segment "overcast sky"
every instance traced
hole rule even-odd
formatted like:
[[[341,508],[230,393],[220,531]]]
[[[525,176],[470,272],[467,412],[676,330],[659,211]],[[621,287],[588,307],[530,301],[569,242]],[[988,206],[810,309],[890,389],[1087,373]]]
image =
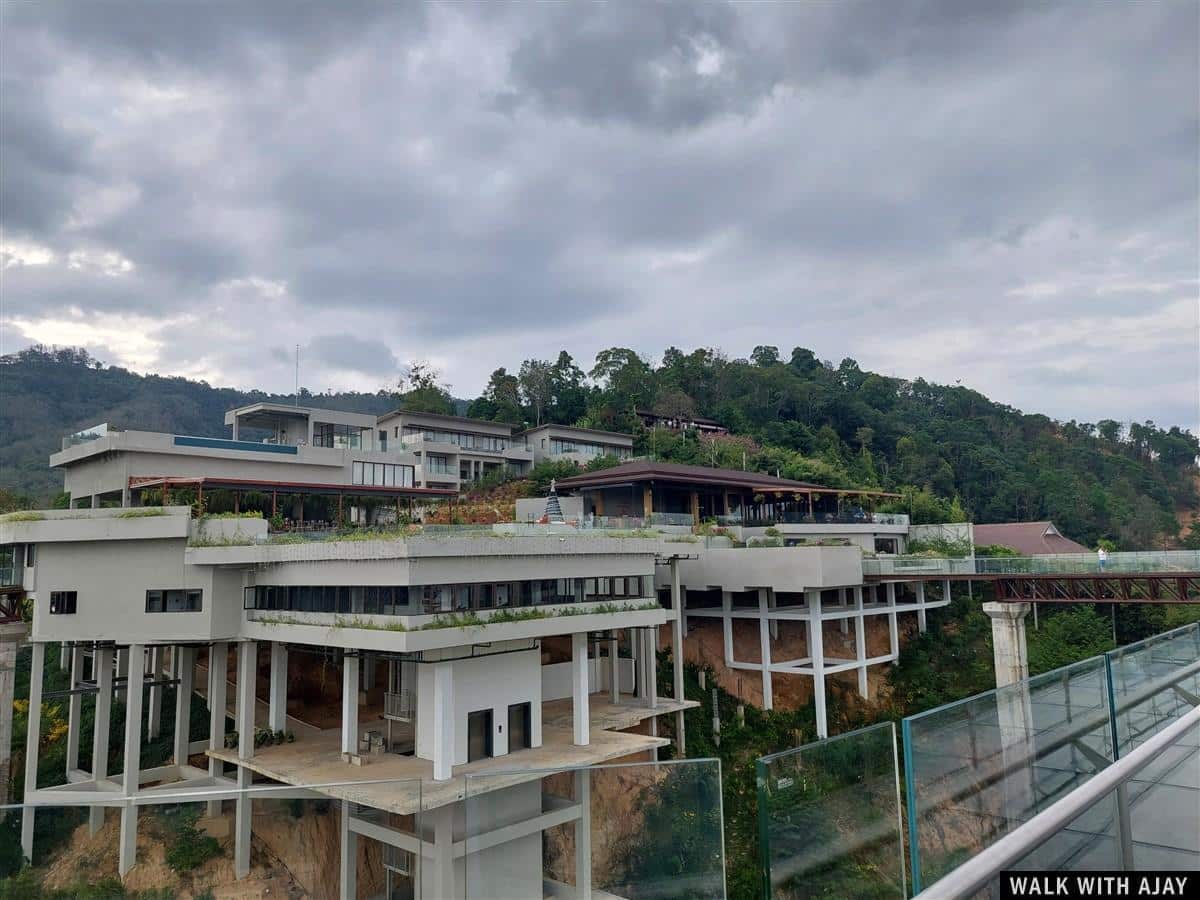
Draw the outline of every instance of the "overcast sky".
[[[108,363],[239,387],[291,391],[294,345],[299,344],[306,387],[377,390],[409,359],[432,361],[458,396],[476,396],[493,368],[568,348],[586,370],[598,349],[619,344],[657,358],[665,347],[715,346],[738,358],[758,344],[811,347],[824,360],[854,356],[865,369],[970,385],[1005,403],[1063,418],[1145,420],[1196,428],[1200,401],[1198,10],[1196,2],[669,3],[430,5],[344,2],[326,7],[236,0],[226,3],[4,3],[0,15],[2,351],[36,342],[83,345]]]

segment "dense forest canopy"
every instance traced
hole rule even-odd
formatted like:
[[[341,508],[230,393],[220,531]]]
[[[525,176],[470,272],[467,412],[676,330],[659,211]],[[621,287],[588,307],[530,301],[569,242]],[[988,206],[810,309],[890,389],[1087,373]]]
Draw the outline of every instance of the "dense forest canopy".
[[[514,369],[496,368],[482,395],[466,404],[451,397],[428,366],[414,364],[396,386],[369,393],[300,393],[301,404],[378,413],[400,406],[466,414],[521,426],[542,423],[574,424],[635,434],[636,451],[667,460],[747,468],[840,486],[879,487],[906,493],[904,505],[926,520],[951,514],[954,499],[976,521],[1053,520],[1067,534],[1089,545],[1105,538],[1130,549],[1171,544],[1197,507],[1197,437],[1180,427],[1160,428],[1153,423],[1061,422],[996,403],[970,388],[889,377],[865,370],[852,358],[835,365],[800,347],[786,355],[774,346],[758,346],[747,359],[730,359],[715,349],[667,349],[657,364],[626,347],[601,350],[587,372],[564,350],[551,360],[525,359]],[[231,407],[256,400],[292,401],[292,397],[219,388],[181,378],[145,376],[98,362],[82,350],[35,347],[0,359],[0,434],[0,486],[45,501],[61,484],[45,463],[65,433],[105,420],[120,427],[214,436],[224,436],[223,413]],[[675,416],[699,415],[719,420],[732,434],[715,438],[645,429],[636,415],[637,408]],[[1181,540],[1195,542],[1198,532],[1190,530]]]

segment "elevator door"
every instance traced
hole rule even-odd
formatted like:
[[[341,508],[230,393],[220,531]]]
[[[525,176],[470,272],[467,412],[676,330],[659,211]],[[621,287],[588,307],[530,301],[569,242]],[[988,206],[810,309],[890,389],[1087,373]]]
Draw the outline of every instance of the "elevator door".
[[[493,716],[492,709],[469,712],[468,717],[468,762],[493,757]]]
[[[508,706],[508,727],[509,731],[508,748],[510,753],[520,750],[527,749],[531,746],[531,704],[527,702]]]

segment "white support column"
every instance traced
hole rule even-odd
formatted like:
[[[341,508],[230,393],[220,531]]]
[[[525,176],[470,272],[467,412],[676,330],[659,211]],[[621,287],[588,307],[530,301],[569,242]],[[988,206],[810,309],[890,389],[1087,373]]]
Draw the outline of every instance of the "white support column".
[[[918,621],[918,629],[921,634],[927,632],[926,603],[926,596],[925,583],[919,580],[916,584],[917,613]]]
[[[578,632],[571,635],[572,649],[573,744],[584,747],[590,743],[590,724],[587,647],[587,634]]]
[[[730,591],[722,591],[722,610],[723,642],[724,662],[727,667],[732,667],[734,659],[731,612],[732,608],[732,597]]]
[[[251,759],[254,754],[257,660],[257,642],[250,641],[238,644],[238,665],[236,691],[236,721],[238,737],[238,759]]]
[[[863,614],[863,590],[862,586],[855,586],[853,590],[854,607],[856,614],[854,618],[855,632],[856,657],[858,664],[857,674],[858,684],[858,691],[863,698],[868,698],[869,694],[868,674],[866,662],[867,654],[865,631],[865,618]]]
[[[823,624],[821,618],[821,592],[817,590],[805,591],[809,607],[809,650],[813,672],[813,685],[816,726],[818,738],[828,738],[825,688],[823,638]]]
[[[176,765],[186,765],[189,754],[192,695],[194,690],[195,648],[178,646],[174,649],[175,667],[175,676],[178,680],[176,691],[174,747],[174,761]]]
[[[250,871],[253,805],[253,799],[249,792],[252,785],[253,772],[245,766],[239,766],[237,770],[237,785],[239,789],[235,803],[234,844],[234,866],[235,878],[242,879],[248,876]]]
[[[458,896],[455,892],[455,870],[453,852],[454,837],[453,832],[453,820],[454,804],[448,804],[432,811],[434,839],[433,844],[433,888],[431,896],[435,898],[454,898]]]
[[[995,601],[983,603],[983,611],[991,618],[995,669],[997,688],[1025,680],[1029,677],[1025,624],[1025,617],[1030,611],[1030,603],[1001,603]]]
[[[8,786],[11,782],[13,703],[15,695],[15,675],[18,650],[27,636],[29,629],[22,623],[10,623],[6,625],[0,625],[0,785]],[[6,817],[0,812],[0,822]]]
[[[647,673],[647,705],[652,709],[657,707],[657,664],[658,626],[645,629],[645,662]]]
[[[286,644],[274,640],[271,644],[270,666],[269,711],[268,726],[271,731],[276,732],[286,731],[287,688],[288,666],[288,652]]]
[[[358,703],[360,672],[360,658],[356,655],[344,654],[343,659],[342,726],[342,742],[341,751],[344,756],[356,756],[358,752],[358,733],[359,711]]]
[[[886,602],[889,609],[888,615],[890,644],[890,654],[895,661],[899,655],[899,639],[896,607],[895,582],[888,582],[885,587],[886,595]]]
[[[670,564],[672,596],[672,604],[678,613],[672,624],[673,692],[674,700],[681,701],[685,699],[683,645],[684,628],[683,593],[680,582],[678,559],[672,559]],[[686,757],[686,745],[684,715],[683,710],[678,710],[675,715],[676,747],[680,758]]]
[[[609,651],[610,702],[615,705],[620,702],[620,662],[618,638],[618,633],[616,629],[611,629],[608,644]]]
[[[211,645],[209,651],[208,674],[208,703],[210,714],[210,731],[209,746],[211,750],[223,749],[227,725],[226,719],[228,659],[229,642],[219,642]],[[209,771],[211,777],[222,775],[224,764],[218,759],[209,757]],[[207,813],[210,817],[219,815],[221,810],[221,801],[209,801],[207,805]]]
[[[576,799],[580,808],[580,818],[576,821],[575,836],[575,867],[576,897],[580,900],[589,900],[592,896],[592,878],[590,774],[587,768],[577,769],[575,776]]]
[[[143,645],[131,644],[129,648],[129,667],[130,677],[126,699],[125,734],[122,785],[123,794],[127,798],[133,797],[138,791],[140,770],[140,755],[143,702],[142,680],[145,672],[145,649]],[[138,807],[127,800],[121,811],[118,872],[123,879],[136,862],[136,836]]]
[[[446,662],[434,664],[433,716],[434,740],[433,764],[435,781],[446,781],[452,777],[452,771],[455,739],[453,664]]]
[[[763,710],[773,710],[773,701],[771,663],[771,651],[770,642],[771,636],[768,617],[768,590],[764,588],[758,588],[759,610],[760,648],[762,671]]]
[[[147,735],[149,740],[153,740],[159,737],[161,733],[161,719],[163,690],[161,686],[152,684],[149,690],[147,721]],[[164,648],[159,646],[152,646],[148,651],[149,673],[152,682],[160,681],[163,677]]]
[[[34,642],[32,646],[29,705],[27,716],[27,735],[24,788],[26,803],[29,796],[37,787],[37,774],[39,753],[41,722],[41,708],[45,662],[46,645],[42,642]],[[32,861],[35,810],[30,806],[26,806],[22,813],[21,845],[23,857]]]
[[[70,688],[73,692],[68,700],[68,727],[65,770],[68,774],[79,767],[80,732],[82,705],[82,693],[74,693],[83,677],[84,649],[80,644],[71,649]]]
[[[358,896],[357,887],[357,834],[350,828],[351,806],[350,801],[342,801],[340,813],[340,896],[346,900],[353,900]]]
[[[681,627],[683,637],[686,637],[688,632],[688,624],[686,612],[687,608],[687,588],[680,586],[680,593],[679,609],[681,614]]]
[[[951,590],[951,583],[949,579],[945,579],[943,582],[943,594],[942,599],[946,601],[950,601],[952,597]]]
[[[250,760],[254,754],[254,738],[256,703],[257,653],[257,642],[242,642],[238,647],[238,657],[236,719],[238,738],[238,755],[240,760]],[[247,792],[252,784],[253,772],[243,764],[237,767],[237,782],[239,789],[235,805],[234,849],[235,877],[241,879],[249,876],[250,866],[253,799]]]
[[[843,610],[848,607],[847,598],[847,588],[838,588],[838,595],[839,605]],[[840,630],[843,635],[847,635],[849,631],[849,618],[842,618],[840,621]]]
[[[92,777],[96,784],[107,777],[107,773],[114,677],[114,650],[110,647],[97,647],[93,652],[93,675],[97,684],[92,751]],[[89,832],[93,836],[103,825],[105,814],[104,807],[93,807],[89,812]]]

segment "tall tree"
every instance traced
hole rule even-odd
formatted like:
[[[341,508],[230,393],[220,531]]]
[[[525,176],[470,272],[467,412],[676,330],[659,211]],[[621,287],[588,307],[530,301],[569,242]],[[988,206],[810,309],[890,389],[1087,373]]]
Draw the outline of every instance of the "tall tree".
[[[522,399],[531,412],[535,425],[541,425],[553,400],[554,366],[546,360],[529,359],[522,363],[518,378]]]

